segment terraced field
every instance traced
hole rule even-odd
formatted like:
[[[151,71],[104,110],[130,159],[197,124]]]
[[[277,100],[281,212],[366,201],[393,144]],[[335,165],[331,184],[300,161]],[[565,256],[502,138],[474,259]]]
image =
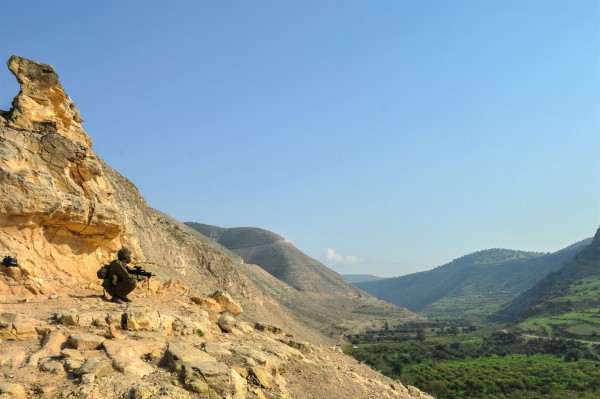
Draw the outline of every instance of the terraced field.
[[[577,281],[567,287],[561,295],[548,300],[540,307],[544,312],[519,323],[518,327],[535,334],[551,336],[565,336],[592,341],[600,341],[600,276],[592,276]],[[560,312],[555,310],[560,308]]]
[[[475,293],[451,294],[433,303],[425,308],[422,313],[428,317],[440,320],[453,320],[457,319],[468,320],[479,320],[500,309],[506,303],[515,297],[515,292],[505,291],[495,291],[484,293]]]

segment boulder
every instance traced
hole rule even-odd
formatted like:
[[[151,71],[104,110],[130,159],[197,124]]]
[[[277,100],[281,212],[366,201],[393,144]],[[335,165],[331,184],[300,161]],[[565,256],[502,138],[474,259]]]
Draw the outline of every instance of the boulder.
[[[109,362],[103,361],[93,358],[88,358],[82,365],[79,369],[74,370],[74,374],[78,376],[82,376],[88,374],[92,374],[98,378],[111,374],[113,370]]]
[[[205,395],[220,395],[232,389],[231,376],[230,371],[226,364],[220,362],[205,352],[186,343],[182,342],[170,342],[165,353],[164,361],[168,367],[175,371],[179,371],[182,381],[188,390]]]
[[[217,291],[210,296],[210,297],[216,301],[221,307],[223,312],[227,312],[236,317],[243,313],[243,310],[240,304],[231,297],[228,292],[222,291]]]
[[[204,316],[198,315],[198,319],[193,320],[187,317],[178,315],[173,315],[155,310],[143,305],[130,305],[123,314],[121,321],[122,328],[126,330],[135,331],[144,330],[161,332],[165,335],[188,335],[199,334],[203,336],[210,335],[211,325],[206,312]]]
[[[76,349],[64,348],[60,353],[63,358],[67,359],[71,359],[83,362],[85,359],[84,355],[78,350]]]
[[[192,302],[198,305],[202,308],[207,310],[211,310],[217,313],[223,312],[220,304],[214,299],[206,297],[201,297],[195,296],[190,298]]]
[[[95,334],[87,333],[72,334],[69,339],[69,343],[76,349],[97,349],[101,347],[106,339],[102,337]]]
[[[67,326],[79,326],[84,324],[80,324],[80,316],[77,310],[73,309],[65,310],[55,313],[54,318],[55,316],[56,321],[61,324]]]
[[[158,392],[159,388],[151,385],[138,385],[138,386],[131,388],[128,394],[127,398],[134,399],[146,399],[150,398]]]
[[[30,356],[29,360],[29,364],[33,366],[37,366],[39,361],[41,358],[58,356],[61,352],[61,346],[65,343],[67,339],[61,332],[57,331],[50,331],[44,338],[41,349]]]
[[[269,389],[273,388],[275,384],[275,379],[273,375],[264,367],[260,366],[255,366],[250,369],[250,373],[247,379],[254,384],[262,388]]]
[[[175,319],[174,317],[157,311],[146,306],[140,305],[129,305],[125,312],[123,313],[121,326],[125,330],[135,331],[139,330],[162,331],[166,335],[170,335],[172,332],[172,324]]]
[[[181,370],[182,366],[187,363],[212,362],[218,361],[214,357],[199,349],[189,344],[182,342],[173,341],[169,343],[164,356],[164,360],[168,367],[176,371]]]
[[[218,324],[222,331],[229,333],[233,333],[235,326],[236,328],[236,319],[232,316],[228,314],[224,314],[219,318],[218,323]]]
[[[151,365],[141,360],[141,357],[163,347],[164,343],[156,340],[145,339],[141,340],[131,340],[126,340],[114,341],[108,340],[104,342],[104,347],[107,354],[112,361],[115,369],[129,375],[141,378],[155,371]]]
[[[13,333],[17,340],[21,341],[32,340],[38,339],[38,334],[36,330],[34,325],[28,322],[17,322],[19,321],[13,323]]]
[[[226,356],[231,355],[231,351],[228,350],[225,346],[214,342],[210,341],[204,343],[203,346],[204,351],[210,355],[222,355]]]

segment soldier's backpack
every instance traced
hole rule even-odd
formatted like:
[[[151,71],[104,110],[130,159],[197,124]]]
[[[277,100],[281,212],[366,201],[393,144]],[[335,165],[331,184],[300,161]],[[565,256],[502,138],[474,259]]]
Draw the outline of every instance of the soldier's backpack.
[[[99,279],[103,279],[107,278],[108,273],[109,265],[103,265],[97,272],[97,276]]]
[[[5,256],[3,259],[3,265],[7,267],[17,267],[18,265],[18,261],[16,258],[9,256]]]

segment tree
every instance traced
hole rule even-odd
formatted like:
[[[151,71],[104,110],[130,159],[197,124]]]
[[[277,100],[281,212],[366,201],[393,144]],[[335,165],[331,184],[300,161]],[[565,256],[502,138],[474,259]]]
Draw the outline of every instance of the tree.
[[[424,342],[426,338],[426,336],[424,328],[418,328],[416,332],[416,336],[415,338],[417,341]]]

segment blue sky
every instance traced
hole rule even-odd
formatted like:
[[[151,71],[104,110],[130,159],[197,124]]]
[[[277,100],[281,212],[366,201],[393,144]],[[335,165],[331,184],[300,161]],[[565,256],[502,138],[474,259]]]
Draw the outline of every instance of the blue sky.
[[[535,251],[555,251],[594,234],[600,223],[600,1],[427,1],[20,1],[2,0],[0,60],[15,54],[55,66],[65,89],[78,106],[85,121],[83,126],[94,141],[94,151],[138,187],[150,205],[180,219],[228,227],[255,226],[274,231],[338,272],[397,276],[432,268],[477,250],[497,247]],[[19,86],[6,67],[0,74],[0,109],[8,110]]]

